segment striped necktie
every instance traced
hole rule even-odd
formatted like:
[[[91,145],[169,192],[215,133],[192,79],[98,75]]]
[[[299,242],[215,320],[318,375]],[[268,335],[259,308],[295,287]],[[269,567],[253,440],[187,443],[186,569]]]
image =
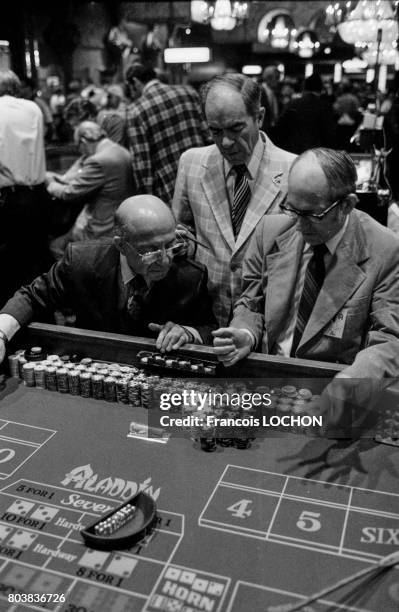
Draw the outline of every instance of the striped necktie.
[[[238,235],[251,197],[251,192],[248,179],[246,175],[247,169],[246,164],[232,166],[236,174],[234,189],[234,196],[231,216],[234,235],[235,239]]]
[[[143,299],[145,294],[147,290],[147,286],[145,281],[143,277],[137,274],[129,283],[128,287],[128,291],[127,310],[129,315],[134,321],[138,321],[142,318],[143,310]]]
[[[295,356],[296,351],[301,339],[315,304],[319,293],[324,281],[325,275],[325,267],[324,256],[328,250],[325,244],[321,244],[313,247],[313,254],[307,266],[303,288],[299,304],[296,324],[291,351],[291,356]]]

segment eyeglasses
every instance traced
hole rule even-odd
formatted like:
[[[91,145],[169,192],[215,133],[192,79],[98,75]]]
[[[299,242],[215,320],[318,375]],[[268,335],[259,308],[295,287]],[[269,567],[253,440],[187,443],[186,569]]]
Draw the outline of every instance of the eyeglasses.
[[[172,258],[178,255],[185,253],[187,248],[187,243],[182,240],[176,240],[172,245],[166,248],[159,249],[151,251],[145,253],[141,253],[134,248],[130,243],[126,243],[130,249],[134,251],[141,260],[143,264],[149,265],[157,262],[162,260],[164,256],[164,252],[168,257]]]
[[[292,218],[296,218],[300,217],[304,218],[308,218],[315,222],[321,222],[326,215],[337,206],[341,203],[344,198],[342,196],[332,204],[324,211],[318,214],[304,211],[300,211],[292,207],[286,205],[282,203],[279,206],[282,211],[286,214]]]

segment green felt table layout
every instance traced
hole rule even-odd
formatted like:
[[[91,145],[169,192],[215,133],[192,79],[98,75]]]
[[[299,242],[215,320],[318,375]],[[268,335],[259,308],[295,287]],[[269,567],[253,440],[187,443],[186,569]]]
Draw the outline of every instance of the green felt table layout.
[[[264,612],[269,605],[297,602],[326,586],[377,561],[399,547],[399,455],[394,447],[378,445],[371,438],[352,442],[293,435],[256,439],[247,450],[221,446],[215,453],[204,453],[196,440],[171,437],[165,444],[127,437],[131,420],[146,421],[149,412],[141,408],[28,387],[10,377],[0,399],[0,610],[60,610],[72,612],[124,612],[147,611]],[[145,490],[157,501],[157,526],[131,549],[118,551],[97,551],[84,546],[80,530],[140,490]],[[389,612],[399,610],[399,571],[393,568],[375,577],[351,585],[310,606],[313,611]],[[113,335],[101,340],[99,335],[37,325],[30,329],[26,341],[49,345],[49,350],[84,350],[86,355],[130,364],[146,342]],[[291,372],[296,380],[303,364],[251,356],[246,365],[252,372]],[[27,601],[28,594],[63,594],[62,601]],[[320,368],[320,376],[331,377],[335,371]],[[205,355],[205,349],[197,349],[190,354]]]

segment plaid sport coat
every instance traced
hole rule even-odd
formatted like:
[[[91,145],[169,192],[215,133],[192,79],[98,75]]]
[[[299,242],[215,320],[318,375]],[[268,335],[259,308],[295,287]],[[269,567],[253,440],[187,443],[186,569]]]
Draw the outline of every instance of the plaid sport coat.
[[[178,221],[193,229],[199,241],[209,248],[206,249],[198,245],[195,258],[208,267],[208,289],[213,301],[215,316],[220,326],[228,325],[235,301],[241,296],[242,262],[250,239],[257,225],[266,213],[279,212],[278,205],[285,200],[287,191],[287,176],[295,155],[278,148],[261,132],[264,148],[260,168],[252,189],[251,199],[236,241],[233,232],[229,203],[224,175],[223,158],[216,145],[189,150],[183,154],[180,160],[172,208]]]
[[[179,159],[182,153],[192,147],[198,147],[210,144],[211,140],[207,125],[202,115],[199,98],[195,90],[187,86],[173,86],[154,81],[145,90],[140,98],[127,108],[127,137],[131,154],[136,194],[149,193],[157,196],[171,206]]]

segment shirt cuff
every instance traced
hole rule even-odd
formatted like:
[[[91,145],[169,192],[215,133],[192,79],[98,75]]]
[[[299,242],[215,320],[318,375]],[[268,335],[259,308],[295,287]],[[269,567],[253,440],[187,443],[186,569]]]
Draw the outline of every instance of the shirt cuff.
[[[183,328],[184,329],[192,335],[194,339],[194,343],[199,344],[203,344],[203,341],[200,334],[199,333],[195,328],[187,326],[182,326]]]
[[[254,335],[249,329],[245,328],[239,328],[241,332],[242,331],[244,332],[250,337],[251,341],[251,351],[255,348],[256,344],[256,339]]]
[[[7,337],[9,341],[20,328],[19,322],[11,315],[4,313],[0,315],[0,329]]]

